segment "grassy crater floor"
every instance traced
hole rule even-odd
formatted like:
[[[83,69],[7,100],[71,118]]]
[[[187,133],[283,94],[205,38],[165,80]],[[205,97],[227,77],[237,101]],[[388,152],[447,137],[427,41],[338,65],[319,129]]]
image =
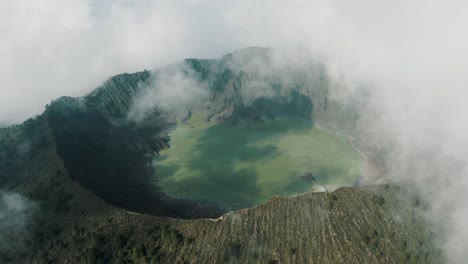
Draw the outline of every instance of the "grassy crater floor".
[[[234,125],[207,123],[202,115],[196,113],[185,123],[179,122],[178,126],[171,134],[171,147],[163,151],[153,161],[158,183],[164,192],[173,197],[177,198],[215,202],[226,206],[239,207],[249,207],[266,201],[274,195],[292,195],[317,190],[317,185],[312,181],[300,178],[307,172],[311,172],[318,185],[336,185],[340,186],[351,185],[356,182],[360,174],[361,158],[345,139],[315,128],[310,120],[294,117],[287,117],[263,120],[262,122],[242,121]]]

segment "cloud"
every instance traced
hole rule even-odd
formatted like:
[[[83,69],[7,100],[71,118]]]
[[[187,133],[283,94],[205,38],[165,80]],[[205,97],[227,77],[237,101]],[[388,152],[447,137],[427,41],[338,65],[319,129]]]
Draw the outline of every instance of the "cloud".
[[[207,97],[209,93],[207,83],[202,81],[196,72],[184,62],[163,69],[153,74],[150,84],[140,89],[140,93],[135,97],[134,102],[127,117],[134,121],[140,121],[144,119],[147,113],[155,109],[160,109],[169,112],[186,111],[197,105]]]
[[[281,39],[289,38],[285,25],[276,30],[272,20],[279,19],[284,22],[291,13],[302,9],[316,10],[323,4],[305,4],[299,2],[292,7],[283,9],[282,2],[276,1],[251,4],[249,0],[232,3],[225,1],[181,1],[145,0],[136,2],[122,1],[79,0],[68,2],[53,0],[45,0],[32,3],[26,0],[4,1],[0,3],[0,35],[3,40],[0,46],[0,54],[3,62],[0,69],[0,121],[6,123],[19,122],[42,111],[51,100],[63,95],[78,96],[89,92],[110,76],[124,72],[131,72],[159,67],[189,57],[214,58],[243,47],[254,45],[267,46],[281,44]],[[328,15],[320,15],[309,21],[292,21],[305,23],[314,22],[323,23]]]
[[[241,84],[239,88],[244,104],[249,105],[255,101],[258,97],[271,97],[278,96],[280,92],[289,97],[291,90],[298,85],[303,84],[311,90],[316,90],[321,78],[326,75],[324,66],[319,61],[312,57],[309,51],[305,49],[279,49],[271,48],[267,50],[251,47],[240,52],[232,53],[229,59],[229,65],[224,66],[237,75],[242,75]],[[274,85],[279,85],[283,88],[279,91]]]
[[[34,2],[21,0],[0,2],[1,65],[0,72],[0,122],[17,122],[39,112],[52,99],[61,95],[81,95],[89,91],[111,75],[156,67],[188,57],[214,57],[247,46],[301,47],[322,58],[327,64],[330,74],[351,94],[364,86],[368,95],[362,115],[366,138],[376,148],[385,149],[388,154],[384,157],[388,178],[392,180],[412,179],[431,200],[434,219],[442,224],[446,230],[445,249],[452,263],[462,263],[468,256],[463,247],[468,241],[465,224],[468,219],[467,165],[468,161],[467,89],[468,79],[468,35],[466,31],[467,17],[464,13],[468,4],[462,1],[379,1],[359,0],[273,1],[156,1],[145,0],[140,2],[84,0],[70,1],[47,0]]]
[[[211,20],[203,17],[208,13],[207,5],[199,6],[196,2],[142,1],[132,3],[125,1],[117,1],[81,0],[66,2],[54,0],[47,0],[35,2],[20,0],[18,1],[1,1],[0,6],[0,37],[4,40],[0,45],[0,54],[2,61],[0,72],[0,121],[7,123],[19,122],[30,116],[40,113],[51,100],[63,95],[79,96],[88,92],[111,76],[119,73],[139,71],[145,68],[150,69],[193,56],[219,56],[234,48],[235,44],[229,45],[229,40],[219,27],[213,30],[208,26]],[[228,44],[215,47],[206,45],[208,38],[215,42]]]
[[[25,243],[31,236],[31,230],[33,222],[32,216],[36,208],[36,204],[19,194],[14,192],[0,191],[0,261],[6,261],[4,257],[13,256],[17,253],[27,250]]]

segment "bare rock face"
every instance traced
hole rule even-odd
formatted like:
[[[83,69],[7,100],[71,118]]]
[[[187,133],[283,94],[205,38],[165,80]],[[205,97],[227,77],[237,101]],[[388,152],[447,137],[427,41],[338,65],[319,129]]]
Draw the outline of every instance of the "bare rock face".
[[[148,84],[151,75],[149,71],[144,71],[131,74],[122,74],[113,77],[97,88],[85,98],[87,106],[99,109],[104,112],[109,116],[119,118],[125,118],[131,107],[132,107],[133,101],[140,87]]]

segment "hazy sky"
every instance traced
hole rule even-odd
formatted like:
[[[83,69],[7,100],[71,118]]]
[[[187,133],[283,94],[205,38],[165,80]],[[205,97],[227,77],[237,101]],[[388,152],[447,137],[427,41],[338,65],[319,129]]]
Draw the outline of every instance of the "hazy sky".
[[[370,86],[371,103],[368,110],[377,113],[368,127],[376,143],[393,146],[387,162],[393,167],[388,176],[392,178],[413,178],[433,199],[432,206],[440,221],[446,222],[448,238],[444,246],[453,263],[461,263],[468,258],[468,253],[463,249],[468,243],[468,191],[467,165],[468,161],[468,16],[468,3],[464,1],[397,0],[393,1],[364,0],[268,1],[241,0],[237,1],[154,1],[150,0],[134,1],[77,0],[73,1],[47,0],[28,0],[0,1],[0,122],[18,122],[42,111],[45,104],[61,95],[83,95],[114,74],[154,68],[188,57],[212,58],[248,46],[301,47],[321,55],[326,61],[333,76],[342,80],[352,89],[355,84],[364,82]]]
[[[49,0],[19,0],[15,1],[0,1],[0,56],[2,60],[0,71],[0,122],[19,122],[30,116],[41,112],[45,104],[56,97],[64,95],[83,95],[112,75],[156,67],[188,57],[217,57],[228,52],[248,46],[304,46],[331,57],[333,62],[356,71],[375,71],[379,74],[387,75],[388,66],[393,67],[395,63],[404,67],[427,66],[440,59],[455,59],[456,63],[465,64],[466,59],[456,49],[463,49],[466,43],[465,17],[463,12],[465,5],[461,6],[445,1],[437,4],[430,1],[332,1],[328,0],[306,1],[248,1],[167,1],[79,0],[71,1]]]

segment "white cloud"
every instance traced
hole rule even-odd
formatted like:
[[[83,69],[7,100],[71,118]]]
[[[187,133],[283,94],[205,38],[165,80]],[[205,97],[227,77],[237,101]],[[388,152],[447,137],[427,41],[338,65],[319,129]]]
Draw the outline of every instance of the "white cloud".
[[[27,250],[24,243],[30,238],[32,225],[33,223],[31,219],[36,209],[36,204],[23,196],[17,193],[0,190],[0,254],[1,252],[0,259],[1,261],[5,255],[13,252],[17,252]]]
[[[207,98],[209,90],[207,84],[199,79],[197,75],[192,68],[188,67],[186,63],[181,63],[171,66],[160,71],[153,76],[148,86],[142,88],[136,96],[133,104],[128,115],[129,120],[138,121],[143,120],[148,112],[156,108],[165,110],[167,112],[187,111]]]

